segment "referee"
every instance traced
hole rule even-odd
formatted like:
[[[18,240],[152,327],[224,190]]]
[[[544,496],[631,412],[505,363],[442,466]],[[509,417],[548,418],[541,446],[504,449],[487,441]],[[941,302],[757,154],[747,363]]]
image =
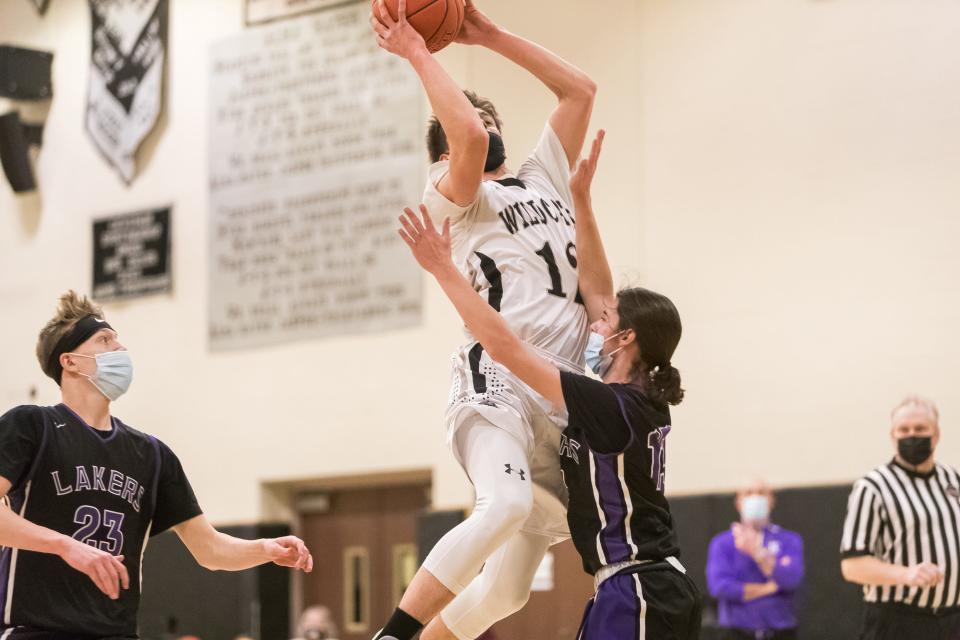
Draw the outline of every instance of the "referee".
[[[936,462],[934,453],[939,440],[938,410],[931,401],[918,397],[908,397],[895,407],[891,416],[891,438],[897,454],[890,462],[871,471],[855,483],[849,499],[841,546],[842,556],[841,569],[845,580],[862,585],[866,607],[860,636],[861,640],[879,640],[913,638],[928,640],[952,640],[960,637],[960,480],[956,470]]]

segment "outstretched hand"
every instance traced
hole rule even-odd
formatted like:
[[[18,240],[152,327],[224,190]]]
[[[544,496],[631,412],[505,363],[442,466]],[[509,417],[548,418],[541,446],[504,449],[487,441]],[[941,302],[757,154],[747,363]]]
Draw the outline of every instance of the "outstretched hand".
[[[263,546],[270,560],[277,565],[302,570],[308,573],[313,570],[313,558],[302,540],[294,536],[285,536],[278,538],[263,540]]]
[[[371,26],[376,35],[377,42],[380,47],[409,61],[417,53],[427,51],[424,39],[413,27],[406,18],[406,0],[399,0],[397,21],[392,18],[387,8],[384,0],[378,0],[375,8],[371,12],[369,18]]]
[[[605,131],[601,129],[597,133],[591,147],[591,151],[588,157],[579,160],[577,167],[570,179],[570,187],[573,195],[583,198],[589,198],[591,191],[592,181],[595,175],[605,136]]]
[[[445,218],[442,224],[442,230],[438,231],[425,205],[421,204],[419,208],[422,219],[410,208],[406,208],[403,215],[399,217],[401,228],[397,232],[406,243],[420,266],[428,272],[435,275],[442,269],[453,266],[451,255],[450,226],[449,218]]]

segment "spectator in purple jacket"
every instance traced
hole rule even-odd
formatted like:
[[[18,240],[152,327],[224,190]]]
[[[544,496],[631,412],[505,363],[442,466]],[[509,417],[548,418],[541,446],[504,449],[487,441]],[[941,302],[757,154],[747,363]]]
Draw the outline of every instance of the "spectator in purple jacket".
[[[772,524],[769,516],[775,502],[771,488],[762,481],[755,481],[737,491],[736,502],[741,521],[733,524],[730,529],[715,536],[709,547],[706,571],[709,592],[717,600],[719,624],[726,630],[724,640],[785,640],[797,638],[796,595],[804,576],[803,543],[801,535]]]

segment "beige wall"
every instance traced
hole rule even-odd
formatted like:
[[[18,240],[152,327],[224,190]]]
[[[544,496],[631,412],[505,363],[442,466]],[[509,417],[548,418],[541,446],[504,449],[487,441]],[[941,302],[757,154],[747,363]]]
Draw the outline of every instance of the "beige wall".
[[[960,464],[960,439],[950,427],[960,410],[959,376],[960,190],[960,4],[948,0],[813,2],[601,0],[591,3],[490,0],[484,4],[495,18],[583,66],[601,85],[594,124],[610,131],[595,198],[618,279],[660,289],[676,300],[686,332],[674,361],[684,375],[689,399],[676,410],[667,489],[684,493],[729,488],[756,471],[780,485],[846,481],[887,457],[886,411],[904,392],[919,390],[938,400],[945,421],[941,458]],[[24,0],[0,7],[0,41],[55,49],[55,93],[39,170],[43,198],[17,198],[0,185],[0,298],[4,312],[0,335],[0,405],[26,403],[29,386],[38,385],[41,403],[57,401],[56,387],[41,375],[32,354],[34,337],[64,288],[89,288],[91,218],[159,204],[174,203],[175,294],[109,307],[107,313],[136,359],[136,383],[115,412],[131,424],[159,435],[179,453],[210,516],[219,522],[261,518],[261,482],[433,468],[438,506],[467,504],[470,489],[443,446],[441,414],[447,391],[447,355],[460,340],[459,322],[434,285],[427,286],[425,324],[411,330],[212,355],[206,351],[206,66],[210,44],[243,29],[241,0],[171,1],[167,121],[133,187],[123,187],[82,131],[89,50],[89,11],[80,0],[59,0],[41,21]],[[522,72],[485,51],[454,47],[440,55],[457,79],[494,99],[505,117],[508,152],[518,159],[533,145],[553,98]],[[608,17],[598,33],[583,33],[583,26],[602,12]]]

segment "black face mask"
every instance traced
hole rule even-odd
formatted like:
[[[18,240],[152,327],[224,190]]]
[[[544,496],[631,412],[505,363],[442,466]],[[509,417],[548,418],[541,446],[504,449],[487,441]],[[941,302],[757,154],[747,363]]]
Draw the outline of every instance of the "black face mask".
[[[899,439],[897,442],[899,456],[905,461],[911,465],[918,466],[930,458],[932,454],[932,437],[908,437]]]
[[[502,138],[499,134],[492,132],[488,132],[489,136],[489,142],[487,158],[484,168],[485,173],[494,171],[503,165],[506,159],[506,155],[504,143]]]

